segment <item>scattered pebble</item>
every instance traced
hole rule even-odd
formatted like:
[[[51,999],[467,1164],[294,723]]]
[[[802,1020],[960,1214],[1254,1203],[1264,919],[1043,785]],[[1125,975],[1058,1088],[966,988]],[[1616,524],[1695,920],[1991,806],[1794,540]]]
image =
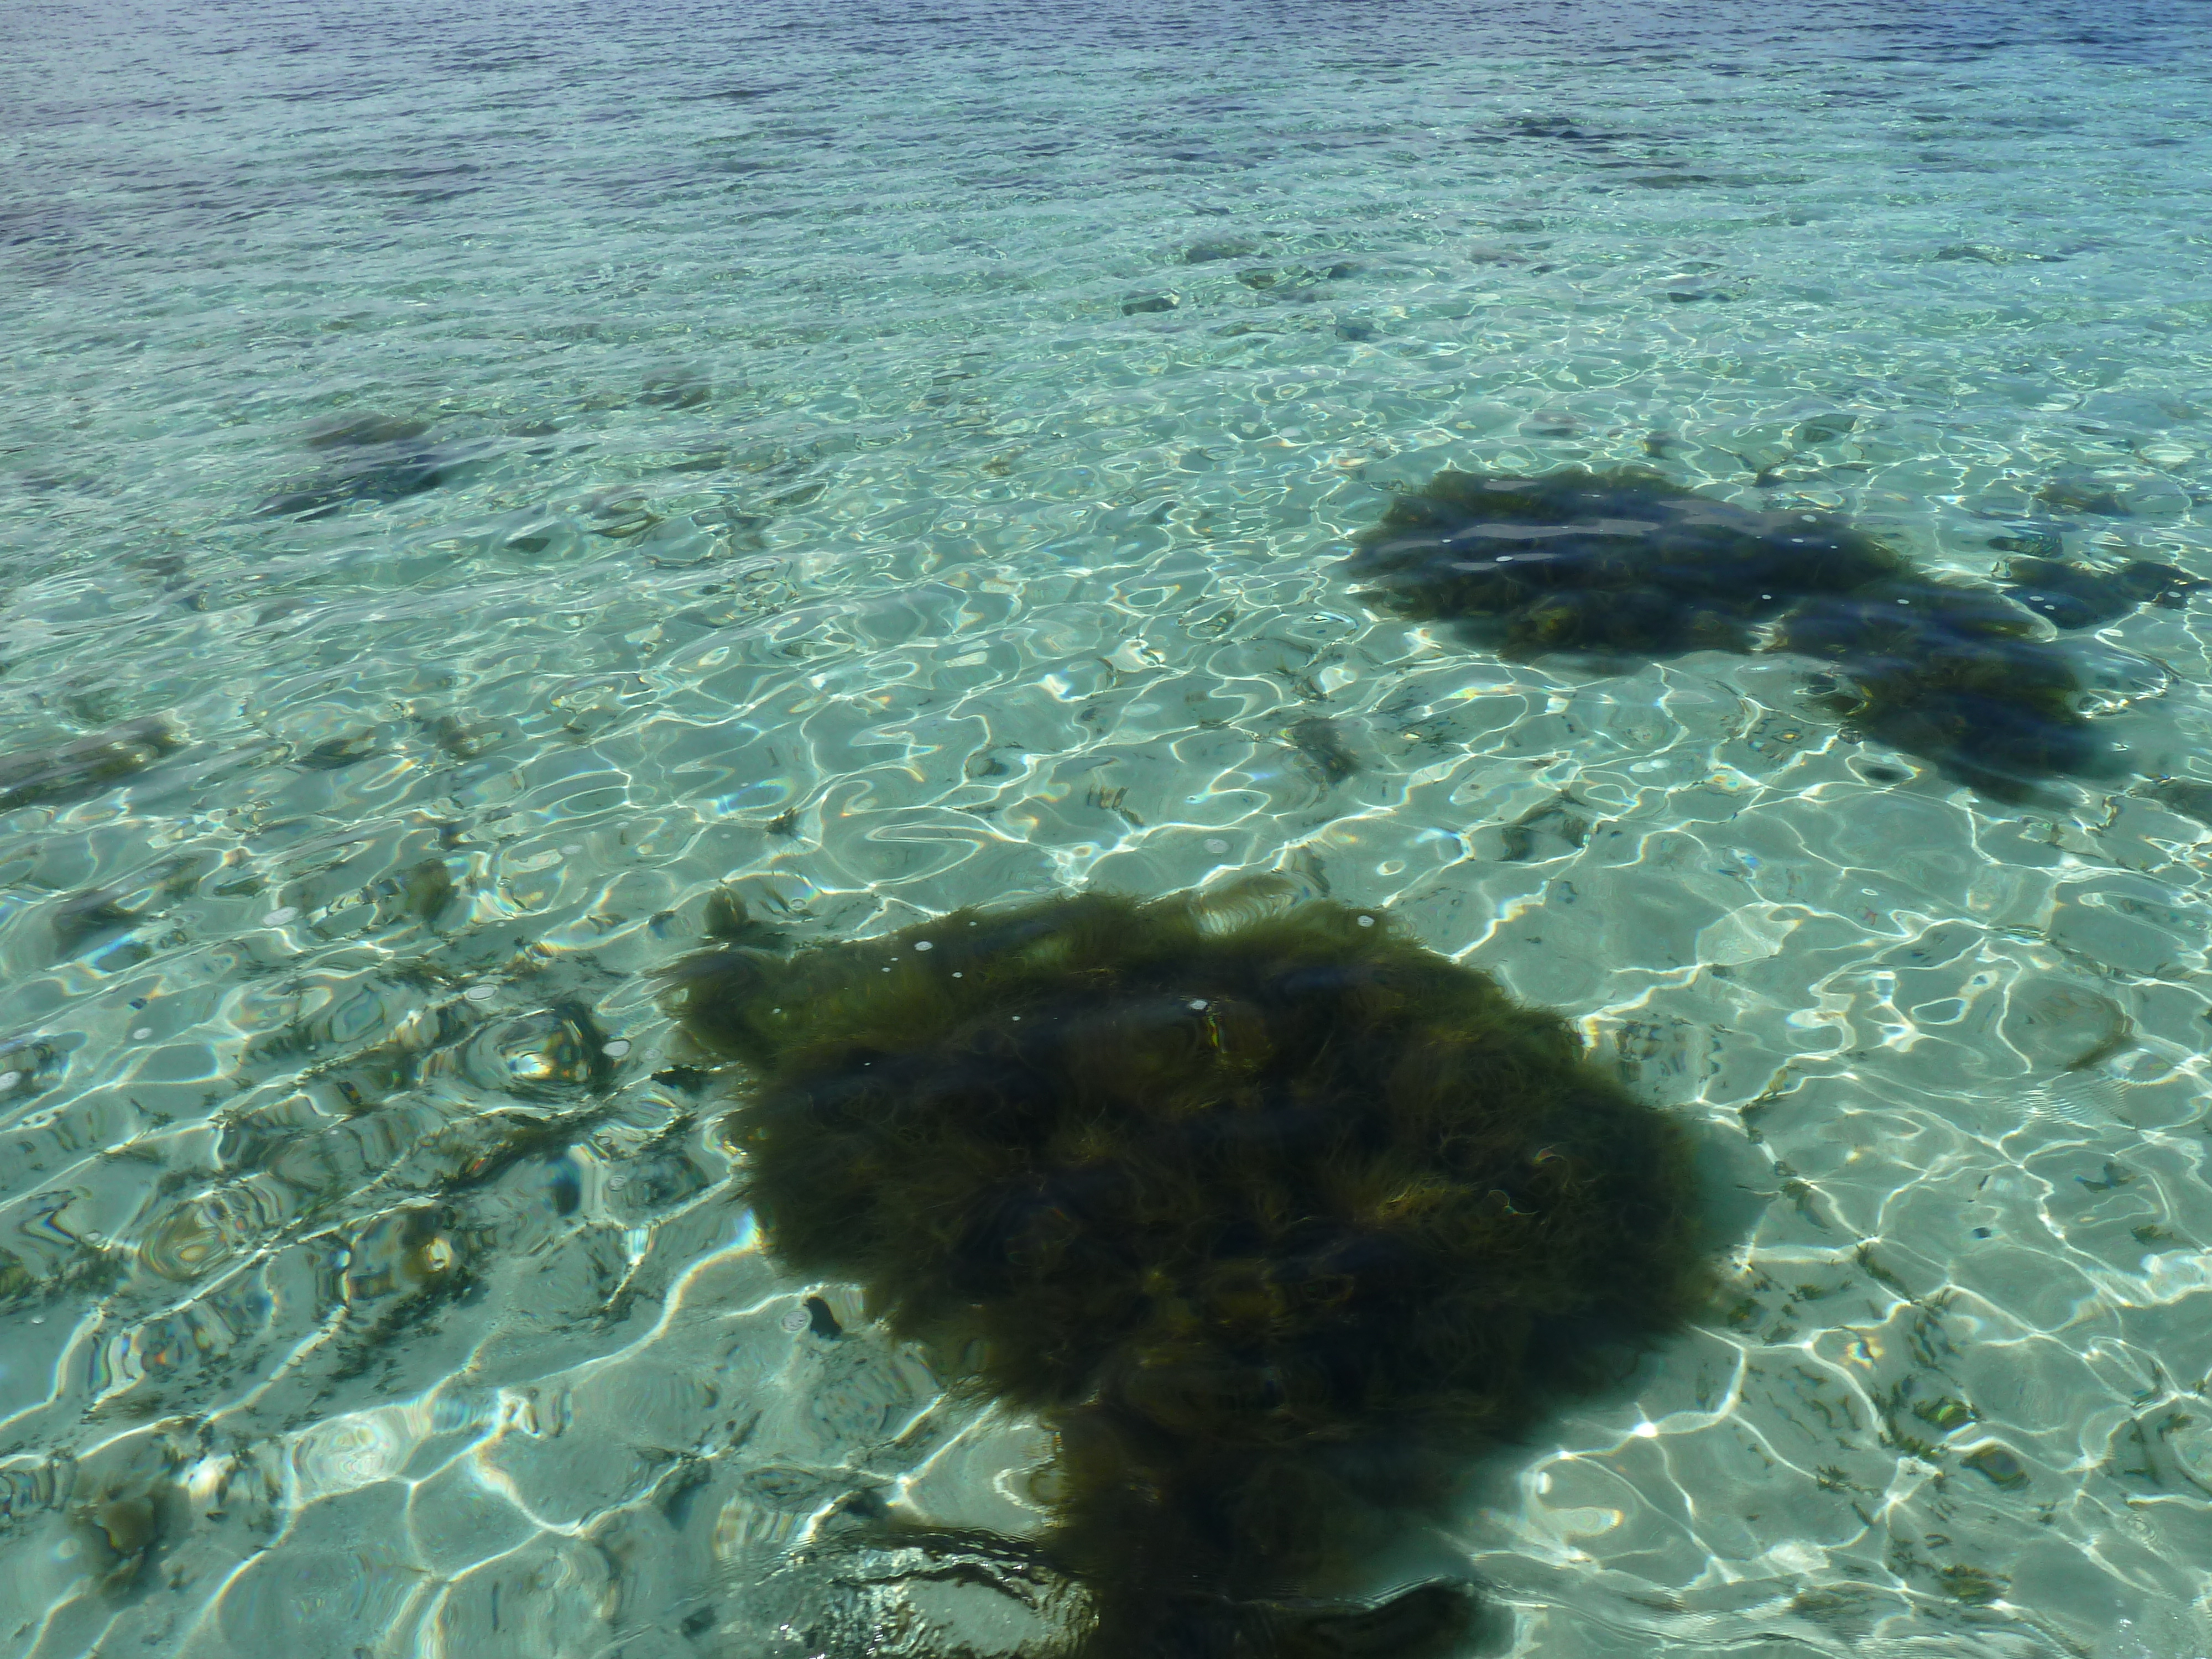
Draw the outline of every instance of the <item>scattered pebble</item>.
[[[498,987],[489,983],[479,983],[468,988],[463,994],[467,1000],[479,1003],[489,1001],[498,994]]]
[[[793,1309],[781,1316],[779,1322],[784,1331],[795,1333],[806,1328],[810,1323],[810,1316],[804,1309]]]
[[[300,913],[297,907],[283,906],[270,911],[262,919],[264,924],[270,927],[282,927],[296,919]]]
[[[1209,838],[1204,843],[1206,849],[1210,852],[1218,853],[1224,853],[1229,850],[1229,842],[1225,840],[1218,838]]]
[[[617,1175],[609,1180],[607,1185],[610,1190],[621,1190],[627,1185],[627,1176]]]
[[[1375,925],[1375,919],[1370,915],[1362,915],[1358,919],[1358,925],[1363,927],[1370,927]]]
[[[9,1071],[0,1074],[0,1092],[13,1089],[21,1081],[23,1074],[21,1071]]]
[[[959,978],[963,977],[963,974],[956,969],[951,975],[955,978]]]
[[[562,846],[559,849],[562,855],[571,857],[580,854],[585,849],[581,844],[571,843]]]
[[[155,1034],[153,1028],[148,1027],[141,1027],[134,1030],[131,1034],[132,1041],[145,1041],[153,1037]]]
[[[1194,1011],[1204,1011],[1208,1006],[1205,999],[1192,999],[1188,1006]]]
[[[928,951],[933,948],[932,942],[925,940],[917,942],[914,948],[918,951]]]
[[[632,1045],[628,1040],[616,1039],[607,1042],[603,1046],[602,1052],[607,1058],[619,1059],[629,1054]]]

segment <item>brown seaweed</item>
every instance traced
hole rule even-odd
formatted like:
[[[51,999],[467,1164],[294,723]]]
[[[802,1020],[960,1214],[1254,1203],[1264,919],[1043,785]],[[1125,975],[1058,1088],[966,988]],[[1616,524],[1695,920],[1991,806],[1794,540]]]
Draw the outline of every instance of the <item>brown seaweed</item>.
[[[2052,775],[2103,775],[2114,770],[2115,750],[2081,711],[2087,688],[2065,649],[2044,637],[2035,611],[2069,628],[2110,619],[2142,603],[2179,605],[2198,581],[2174,567],[2140,561],[2106,572],[2033,556],[2014,561],[2007,594],[1918,575],[1904,556],[1842,520],[1818,512],[1758,511],[1708,497],[1633,466],[1601,472],[1573,466],[1535,478],[1443,471],[1420,490],[1396,496],[1379,524],[1356,539],[1347,569],[1375,598],[1412,617],[1454,619],[1511,656],[1561,649],[1651,658],[1687,650],[1783,651],[1817,657],[1833,672],[1823,701],[1865,735],[1930,762],[1996,799],[2021,799]]]
[[[2046,557],[2022,556],[2011,559],[2002,572],[2007,584],[2002,591],[2008,597],[2049,619],[2058,629],[2072,630],[2112,622],[2147,604],[2173,610],[2185,607],[2190,592],[2206,585],[2173,565],[2134,559],[2113,568],[2100,568]]]
[[[871,1313],[961,1370],[971,1391],[1041,1413],[1058,1436],[1060,1501],[1042,1553],[1088,1588],[1092,1615],[1067,1650],[1082,1659],[1430,1653],[1455,1639],[1473,1612],[1466,1586],[1431,1584],[1376,1604],[1358,1599],[1362,1567],[1449,1497],[1464,1453],[1513,1436],[1563,1394],[1617,1376],[1641,1345],[1678,1325],[1704,1293],[1706,1255],[1683,1130],[1592,1066],[1565,1020],[1512,1001],[1486,975],[1426,951],[1374,913],[1318,901],[1278,909],[1089,895],[994,913],[963,911],[875,940],[781,953],[733,943],[693,956],[672,970],[672,1002],[690,1036],[753,1073],[726,1127],[769,1246],[791,1270],[863,1285]]]
[[[1777,615],[1806,594],[1844,592],[1905,568],[1901,556],[1840,520],[1815,513],[1754,511],[1698,494],[1638,467],[1600,472],[1573,467],[1534,478],[1444,471],[1421,490],[1396,496],[1379,524],[1357,539],[1348,573],[1404,613],[1481,623],[1510,652],[1574,649],[1662,654],[1700,648],[1752,649],[1751,623]]]

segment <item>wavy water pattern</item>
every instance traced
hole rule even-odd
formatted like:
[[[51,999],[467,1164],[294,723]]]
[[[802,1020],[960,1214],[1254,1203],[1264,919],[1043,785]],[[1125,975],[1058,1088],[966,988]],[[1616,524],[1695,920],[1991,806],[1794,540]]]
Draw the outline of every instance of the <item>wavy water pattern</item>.
[[[2212,645],[2203,597],[2066,636],[2122,772],[2010,806],[1981,799],[1826,713],[1810,663],[1778,654],[1512,661],[1362,603],[1340,568],[1352,538],[1435,472],[1643,465],[1733,501],[1843,514],[1950,581],[2000,584],[2015,556],[2212,573],[2212,28],[2175,3],[1389,5],[473,8],[100,3],[10,13],[0,146],[0,1650],[13,1655],[759,1656],[1040,1652],[1068,1589],[978,1540],[957,1564],[845,1528],[888,1504],[968,1528],[1033,1531],[1050,1495],[1036,1425],[964,1405],[840,1287],[781,1278],[729,1188],[712,1080],[655,1006],[651,974],[695,943],[720,885],[793,940],[878,933],[964,904],[1097,884],[1145,894],[1267,872],[1364,906],[1576,1019],[1624,1079],[1700,1125],[1746,1240],[1699,1330],[1480,1473],[1441,1552],[1488,1585],[1498,1655],[2161,1659],[2212,1652],[2212,1192],[2205,1183]]]

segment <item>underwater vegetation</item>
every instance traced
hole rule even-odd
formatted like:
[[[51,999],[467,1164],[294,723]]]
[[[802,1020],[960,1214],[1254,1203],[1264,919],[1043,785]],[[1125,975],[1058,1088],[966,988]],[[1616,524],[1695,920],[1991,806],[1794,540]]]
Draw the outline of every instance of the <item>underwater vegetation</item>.
[[[1439,1652],[1465,1632],[1474,1602],[1465,1587],[1441,1583],[1363,1601],[1378,1555],[1432,1516],[1452,1492],[1459,1455],[1512,1436],[1564,1393],[1619,1376],[1639,1345],[1678,1325],[1705,1295],[1707,1250],[1684,1131],[1593,1066],[1563,1018],[1512,1001],[1489,977],[1423,949],[1376,915],[1325,902],[1270,905],[1080,895],[1000,912],[961,911],[879,939],[780,951],[725,901],[711,920],[720,943],[670,969],[670,1002],[694,1040],[752,1074],[725,1127],[771,1249],[794,1272],[857,1282],[895,1334],[924,1343],[977,1395],[1041,1413],[1058,1438],[1054,1522],[1036,1550],[1087,1589],[1091,1613],[1064,1650],[1079,1659],[1188,1659]]]
[[[1347,743],[1340,722],[1323,717],[1310,717],[1293,723],[1283,733],[1292,748],[1314,770],[1325,787],[1332,787],[1361,770],[1358,757]]]
[[[2020,799],[2052,774],[2093,775],[2112,769],[2112,749],[2079,709],[2085,685],[2065,651],[2042,635],[2036,611],[2063,629],[2106,622],[2143,603],[2179,606],[2200,582],[2172,566],[2138,561],[2107,571],[2038,556],[2011,560],[2002,593],[1918,575],[1904,556],[1838,519],[1810,511],[1758,511],[1710,498],[1634,466],[1600,472],[1574,466],[1534,479],[1444,471],[1419,491],[1397,497],[1379,523],[1356,539],[1347,568],[1376,599],[1411,617],[1453,619],[1510,656],[1560,650],[1654,656],[1688,650],[1788,651],[1820,659],[1835,682],[1821,701],[1862,731],[1999,799]]]
[[[1600,473],[1571,467],[1534,479],[1443,471],[1419,492],[1397,496],[1379,524],[1358,539],[1349,571],[1387,602],[1411,615],[1471,623],[1512,653],[1571,649],[1655,654],[1699,648],[1752,649],[1751,623],[1777,615],[1805,594],[1844,592],[1904,569],[1904,559],[1865,534],[1820,514],[1759,512],[1714,500],[1636,468]]]
[[[183,740],[168,721],[159,716],[128,721],[93,735],[46,748],[23,750],[0,756],[0,812],[37,803],[64,803],[94,795],[145,769],[181,746]]]
[[[2035,618],[1999,594],[1923,579],[1873,583],[1854,592],[1809,600],[1783,619],[1773,647],[1821,659],[1835,666],[1843,684],[1820,699],[1834,713],[1894,748],[1934,760],[1952,775],[1997,798],[2017,796],[2030,781],[2056,774],[2092,774],[2110,769],[2110,744],[2078,709],[2082,682],[2062,650],[2038,637]]]
[[[309,432],[307,447],[332,453],[333,463],[320,474],[292,482],[262,501],[258,510],[264,515],[290,515],[310,519],[326,517],[354,501],[387,502],[403,500],[459,480],[482,456],[475,447],[423,441],[428,422],[364,413],[337,419]]]
[[[2116,568],[2105,569],[2069,563],[2057,558],[2024,556],[2009,561],[2002,573],[2008,585],[2002,591],[2008,597],[2045,617],[2061,629],[2075,629],[2113,621],[2147,603],[2169,609],[2185,609],[2190,592],[2208,585],[2172,565],[2134,559]]]

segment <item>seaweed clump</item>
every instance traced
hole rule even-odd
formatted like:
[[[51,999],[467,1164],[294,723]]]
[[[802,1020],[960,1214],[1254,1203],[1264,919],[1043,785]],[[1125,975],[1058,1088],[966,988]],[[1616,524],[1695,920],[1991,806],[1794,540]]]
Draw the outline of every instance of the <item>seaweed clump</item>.
[[[1713,499],[1635,467],[1601,472],[1573,467],[1534,478],[1443,471],[1420,491],[1397,496],[1379,524],[1357,540],[1350,572],[1404,612],[1490,625],[1510,653],[1577,648],[1656,654],[1698,648],[1752,649],[1751,625],[1810,593],[1842,593],[1903,570],[1904,560],[1872,538],[1822,514],[1755,511]]]
[[[2062,629],[2076,629],[2112,622],[2148,603],[2167,610],[2185,608],[2189,593],[2208,585],[2170,564],[2132,559],[2114,568],[2100,568],[2042,556],[2021,556],[2009,561],[2002,573],[2007,581],[2004,594],[2044,616]]]
[[[1088,895],[994,913],[963,911],[875,940],[781,953],[727,943],[672,969],[673,1003],[690,1035],[754,1074],[726,1125],[770,1249],[793,1270],[858,1282],[893,1332],[927,1344],[979,1394],[1042,1413],[1059,1437],[1058,1504],[1040,1553],[1087,1588],[1092,1612],[1068,1650],[1084,1659],[1260,1659],[1272,1655],[1426,1654],[1462,1634],[1474,1604],[1462,1587],[1427,1583],[1377,1603],[1359,1600],[1362,1570],[1450,1495],[1458,1454],[1510,1437],[1561,1393],[1620,1375],[1639,1345],[1679,1324],[1705,1294],[1705,1249],[1684,1131],[1595,1068],[1563,1018],[1515,1003],[1487,976],[1425,951],[1373,914],[1319,901],[1284,908]]]
[[[1865,732],[1903,751],[1936,759],[1953,775],[1997,798],[2017,797],[2030,780],[2062,773],[2095,773],[2106,768],[2110,747],[2078,708],[2083,683],[2063,653],[2039,636],[2036,618],[1999,594],[1923,579],[1872,584],[1853,592],[1807,602],[1782,620],[1774,647],[1819,658],[1835,665],[1843,683],[1820,700]]]
[[[480,447],[422,441],[429,428],[427,422],[364,413],[321,424],[306,436],[308,448],[333,453],[334,463],[320,475],[290,481],[259,503],[260,514],[312,520],[330,516],[354,502],[392,503],[463,480],[482,458]]]
[[[99,794],[178,750],[184,742],[167,720],[156,716],[127,721],[97,733],[48,747],[0,755],[0,812],[37,803],[63,804]]]
[[[2107,621],[2142,602],[2177,605],[2198,582],[2173,567],[2138,562],[2107,573],[2034,557],[2013,561],[2003,594],[1918,574],[1903,556],[1834,516],[1804,511],[1757,511],[1705,496],[1634,466],[1600,472],[1574,466],[1532,479],[1444,471],[1421,490],[1396,497],[1379,523],[1356,540],[1348,568],[1375,596],[1407,615],[1458,620],[1514,656],[1565,649],[1655,656],[1692,649],[1794,652],[1821,659],[1834,672],[1826,705],[1870,734],[1999,799],[2021,799],[2050,775],[2107,772],[2113,751],[2079,708],[2086,686],[2063,650],[2044,636],[2034,611],[2065,629]]]

